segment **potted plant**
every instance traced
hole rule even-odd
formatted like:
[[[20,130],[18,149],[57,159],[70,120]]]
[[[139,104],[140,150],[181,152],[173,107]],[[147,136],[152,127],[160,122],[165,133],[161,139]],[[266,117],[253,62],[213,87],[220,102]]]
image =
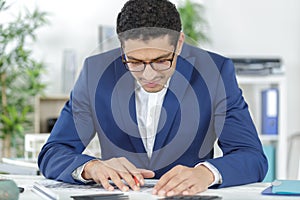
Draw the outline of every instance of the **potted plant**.
[[[26,14],[19,14],[14,21],[6,23],[0,23],[0,138],[2,139],[3,157],[11,157],[12,150],[16,151],[15,157],[18,153],[16,150],[19,147],[18,142],[19,140],[23,145],[24,131],[33,125],[31,118],[34,108],[33,104],[35,96],[43,92],[45,85],[41,83],[40,78],[45,69],[43,63],[35,60],[32,56],[32,51],[26,47],[28,43],[34,41],[36,38],[36,30],[47,23],[45,12],[41,12],[36,9],[32,12],[27,10]],[[10,8],[6,4],[5,0],[0,0],[0,15],[5,12]]]
[[[210,41],[209,37],[205,34],[204,30],[208,27],[208,23],[207,22],[203,16],[204,12],[204,8],[201,4],[194,2],[190,0],[183,0],[179,2],[178,9],[181,18],[183,29],[183,31],[187,37],[186,39],[187,43],[189,43],[193,45],[197,45],[200,43],[198,42],[205,43],[210,42]]]

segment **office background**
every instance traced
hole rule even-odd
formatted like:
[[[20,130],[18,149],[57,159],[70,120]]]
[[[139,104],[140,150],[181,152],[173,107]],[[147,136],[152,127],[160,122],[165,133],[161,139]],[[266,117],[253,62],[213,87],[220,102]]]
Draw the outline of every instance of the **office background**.
[[[205,15],[209,25],[209,29],[205,30],[212,41],[211,44],[205,44],[201,46],[206,49],[231,57],[279,57],[283,59],[285,70],[285,75],[287,79],[287,133],[292,134],[300,130],[300,125],[299,121],[300,117],[300,93],[298,87],[300,81],[300,1],[296,0],[208,0],[193,0],[203,3],[206,10]],[[63,52],[68,49],[76,53],[76,67],[79,71],[83,62],[84,58],[92,54],[98,47],[98,29],[99,25],[114,26],[117,14],[123,5],[128,0],[114,0],[109,2],[101,0],[88,0],[84,2],[80,1],[64,0],[43,1],[35,0],[8,0],[13,6],[7,16],[0,16],[1,21],[9,20],[13,11],[19,12],[24,6],[31,10],[36,7],[49,13],[49,17],[50,25],[41,28],[38,32],[38,40],[32,47],[35,57],[44,61],[47,67],[47,75],[44,76],[44,81],[48,83],[47,94],[60,94],[62,91],[62,74]],[[170,0],[176,4],[181,0]]]

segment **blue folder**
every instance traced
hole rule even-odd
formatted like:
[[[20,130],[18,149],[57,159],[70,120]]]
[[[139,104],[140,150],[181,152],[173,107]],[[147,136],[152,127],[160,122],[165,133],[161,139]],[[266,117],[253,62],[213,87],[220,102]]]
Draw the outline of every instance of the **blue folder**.
[[[271,186],[262,191],[262,194],[265,195],[275,195],[294,196],[300,196],[300,180],[277,180],[273,181]]]
[[[278,89],[276,88],[268,88],[270,89],[263,90],[262,93],[262,134],[269,134],[271,135],[278,134],[278,100],[279,102],[278,93]]]

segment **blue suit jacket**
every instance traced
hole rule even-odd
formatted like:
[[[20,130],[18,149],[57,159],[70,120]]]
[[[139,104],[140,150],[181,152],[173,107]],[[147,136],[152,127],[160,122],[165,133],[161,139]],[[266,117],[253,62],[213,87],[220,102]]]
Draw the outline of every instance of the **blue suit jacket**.
[[[131,74],[125,68],[120,58],[121,52],[119,48],[105,53],[87,58],[81,73],[72,91],[70,99],[64,107],[47,142],[42,149],[38,161],[41,172],[48,178],[74,183],[81,183],[71,177],[72,172],[86,162],[94,158],[90,156],[81,154],[96,132],[100,142],[102,159],[106,160],[115,157],[125,157],[138,167],[155,171],[155,178],[159,178],[170,169],[179,164],[192,167],[198,163],[204,161],[210,162],[218,169],[222,176],[223,181],[220,187],[244,184],[263,180],[267,170],[267,161],[244,99],[236,81],[233,63],[229,59],[185,44],[181,54],[177,60],[176,71],[172,77],[164,100],[152,156],[149,160],[137,127],[134,87],[135,81]],[[223,152],[223,157],[213,159],[213,145],[216,138],[218,138],[218,144]]]

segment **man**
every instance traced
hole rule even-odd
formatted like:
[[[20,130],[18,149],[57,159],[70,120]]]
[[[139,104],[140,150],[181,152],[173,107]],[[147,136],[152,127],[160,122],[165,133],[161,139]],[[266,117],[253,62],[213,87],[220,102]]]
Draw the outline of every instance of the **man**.
[[[84,66],[71,94],[71,98],[66,104],[47,142],[41,151],[38,163],[42,173],[48,178],[74,183],[87,183],[91,181],[101,184],[106,190],[113,190],[110,179],[121,191],[138,190],[146,178],[159,178],[158,182],[152,192],[161,196],[170,196],[180,194],[189,195],[204,191],[209,187],[223,187],[244,184],[263,180],[267,170],[267,162],[246,104],[236,81],[232,62],[227,58],[184,44],[184,35],[181,31],[181,22],[175,6],[167,0],[129,0],[118,15],[117,24],[117,32],[122,47],[86,59]],[[101,158],[80,154],[97,132],[101,148]],[[213,145],[217,137],[224,156],[213,159]]]

